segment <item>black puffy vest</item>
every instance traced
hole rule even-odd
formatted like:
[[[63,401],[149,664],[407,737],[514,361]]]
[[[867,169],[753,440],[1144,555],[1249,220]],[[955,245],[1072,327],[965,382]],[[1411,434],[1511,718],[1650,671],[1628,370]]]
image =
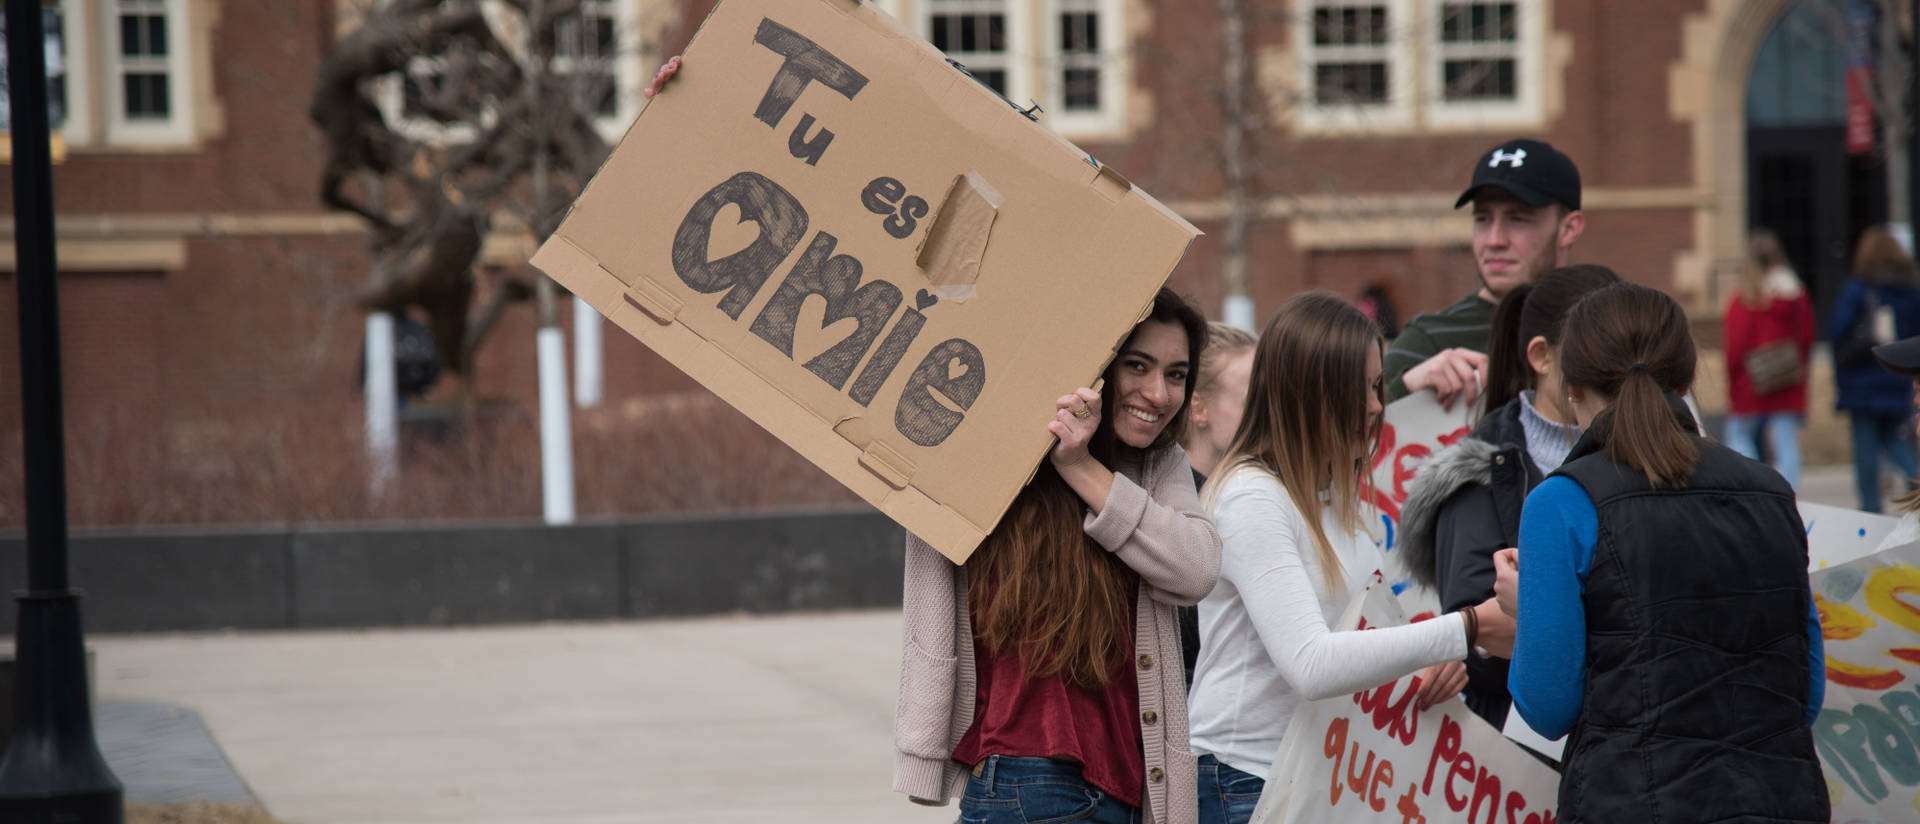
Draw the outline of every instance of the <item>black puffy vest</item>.
[[[1586,679],[1581,711],[1567,745],[1558,814],[1563,822],[1674,824],[1701,822],[1828,822],[1829,804],[1810,729],[1803,721],[1809,697],[1807,548],[1793,490],[1775,472],[1716,443],[1696,438],[1701,453],[1693,475],[1683,487],[1652,489],[1645,475],[1608,461],[1599,438],[1589,432],[1557,472],[1579,482],[1596,505],[1599,533],[1583,598],[1586,626]],[[1675,410],[1692,430],[1691,415]]]

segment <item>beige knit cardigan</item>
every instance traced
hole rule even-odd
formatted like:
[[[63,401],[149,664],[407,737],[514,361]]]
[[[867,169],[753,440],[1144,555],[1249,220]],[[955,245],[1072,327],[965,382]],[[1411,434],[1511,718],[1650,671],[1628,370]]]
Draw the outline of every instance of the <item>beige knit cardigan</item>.
[[[1210,592],[1219,576],[1221,543],[1198,498],[1186,454],[1175,445],[1149,454],[1143,466],[1118,468],[1105,505],[1085,519],[1084,531],[1141,576],[1136,600],[1136,661],[1141,712],[1139,722],[1147,779],[1143,820],[1155,824],[1190,824],[1197,821],[1197,768],[1188,740],[1188,722],[1175,606],[1194,604]],[[940,805],[963,794],[968,773],[950,756],[974,719],[977,684],[965,571],[911,534],[906,540],[903,650],[896,715],[894,789],[921,804]]]

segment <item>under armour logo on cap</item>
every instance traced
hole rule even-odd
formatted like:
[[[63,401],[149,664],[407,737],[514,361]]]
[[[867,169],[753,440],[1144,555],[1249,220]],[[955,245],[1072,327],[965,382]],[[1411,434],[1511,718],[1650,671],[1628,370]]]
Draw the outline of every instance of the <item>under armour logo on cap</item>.
[[[1504,141],[1482,155],[1473,168],[1472,181],[1456,202],[1456,209],[1474,201],[1478,192],[1484,189],[1501,190],[1533,208],[1540,208],[1556,202],[1573,211],[1581,208],[1581,184],[1578,171],[1571,159],[1547,142],[1523,138]]]
[[[1528,152],[1523,148],[1516,148],[1509,152],[1497,149],[1491,153],[1488,164],[1489,168],[1498,166],[1503,162],[1508,163],[1511,167],[1516,168],[1523,166]]]

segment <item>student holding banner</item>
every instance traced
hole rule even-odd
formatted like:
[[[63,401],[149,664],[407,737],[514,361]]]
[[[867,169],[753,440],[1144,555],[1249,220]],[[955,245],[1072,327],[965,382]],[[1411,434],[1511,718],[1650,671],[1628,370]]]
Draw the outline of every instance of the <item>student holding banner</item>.
[[[1178,445],[1194,388],[1189,376],[1207,341],[1205,319],[1164,287],[1146,317],[1121,345],[1099,392],[1084,388],[1060,398],[1049,428],[1059,441],[992,533],[962,568],[911,535],[906,547],[903,658],[896,721],[895,788],[920,803],[939,805],[958,795],[962,820],[992,824],[1050,820],[1153,824],[1195,822],[1195,765],[1187,745],[1187,715],[1175,605],[1195,603],[1214,586],[1220,558],[1220,539],[1200,508],[1188,460]]]
[[[1376,326],[1358,310],[1327,292],[1310,292],[1292,298],[1267,324],[1256,347],[1246,409],[1225,462],[1203,495],[1223,539],[1220,581],[1200,604],[1202,644],[1192,691],[1192,743],[1200,754],[1200,820],[1209,824],[1248,821],[1296,704],[1382,685],[1428,667],[1418,703],[1423,709],[1458,692],[1466,681],[1461,661],[1476,644],[1502,650],[1511,639],[1512,623],[1491,599],[1474,607],[1408,626],[1349,632],[1329,629],[1351,596],[1379,574],[1385,559],[1362,526],[1362,485],[1381,430],[1383,340]]]
[[[1517,285],[1498,306],[1493,322],[1486,393],[1487,412],[1469,436],[1423,463],[1401,511],[1399,545],[1407,554],[1407,565],[1417,580],[1435,591],[1447,611],[1471,606],[1493,595],[1495,551],[1518,545],[1521,508],[1528,493],[1565,459],[1580,434],[1560,380],[1558,365],[1561,323],[1570,308],[1588,294],[1620,280],[1612,270],[1596,264],[1554,268],[1534,283]],[[1496,728],[1504,725],[1511,702],[1507,687],[1508,660],[1476,657],[1468,661],[1467,705]]]
[[[1520,548],[1496,555],[1501,606],[1518,605],[1518,632],[1509,680],[1515,706],[1533,729],[1552,738],[1569,732],[1557,812],[1563,822],[1674,821],[1827,822],[1828,795],[1809,726],[1821,709],[1824,676],[1819,623],[1809,588],[1806,538],[1792,488],[1773,470],[1702,437],[1681,398],[1695,379],[1695,351],[1685,314],[1669,296],[1647,287],[1621,282],[1587,296],[1567,314],[1559,364],[1570,404],[1585,433],[1563,466],[1534,489],[1523,508]]]

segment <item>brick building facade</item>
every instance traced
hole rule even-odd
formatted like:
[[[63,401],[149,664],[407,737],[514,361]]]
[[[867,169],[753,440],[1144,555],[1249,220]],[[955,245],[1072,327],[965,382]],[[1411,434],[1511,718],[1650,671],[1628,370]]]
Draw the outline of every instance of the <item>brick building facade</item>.
[[[1475,156],[1496,141],[1518,135],[1547,138],[1576,159],[1585,179],[1588,228],[1574,255],[1671,292],[1702,317],[1723,303],[1751,221],[1746,100],[1755,58],[1791,0],[1245,0],[1254,208],[1248,272],[1258,318],[1303,287],[1354,295],[1371,282],[1388,285],[1403,318],[1447,303],[1475,286],[1467,217],[1450,209]],[[60,14],[64,159],[55,171],[68,439],[85,443],[94,420],[133,418],[161,450],[192,451],[267,435],[261,425],[297,407],[338,409],[342,426],[354,426],[362,316],[350,300],[369,263],[359,220],[321,209],[317,194],[324,147],[305,112],[321,56],[367,0],[62,0]],[[1040,103],[1045,121],[1206,230],[1174,275],[1175,287],[1216,311],[1222,298],[1223,234],[1227,212],[1219,152],[1224,80],[1220,0],[874,0],[1018,101]],[[712,3],[708,0],[585,0],[617,33],[607,128],[616,136],[641,105],[639,90],[660,60],[686,42]],[[479,355],[477,393],[531,410],[536,389],[531,305],[511,309]],[[616,331],[605,337],[608,399],[690,388],[686,378]],[[19,431],[14,292],[9,271],[0,283],[0,432]],[[489,239],[488,266],[521,266],[531,244],[506,234]]]

